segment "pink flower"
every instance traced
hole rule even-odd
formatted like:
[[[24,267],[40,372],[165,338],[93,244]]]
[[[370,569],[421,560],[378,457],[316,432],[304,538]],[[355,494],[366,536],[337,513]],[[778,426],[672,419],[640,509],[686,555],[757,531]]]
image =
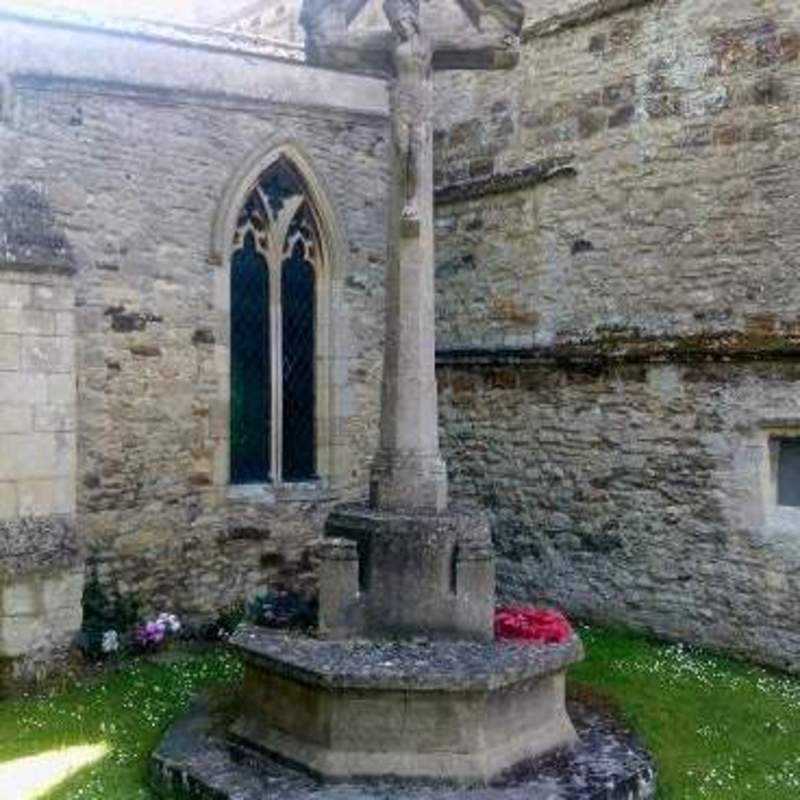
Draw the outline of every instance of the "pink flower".
[[[144,647],[154,647],[162,643],[166,634],[166,630],[165,626],[157,621],[150,621],[137,627],[135,631],[135,636],[137,643]]]
[[[558,611],[525,607],[504,607],[496,610],[494,623],[495,635],[498,640],[510,640],[542,644],[561,644],[569,640],[573,635],[573,631],[566,617]]]

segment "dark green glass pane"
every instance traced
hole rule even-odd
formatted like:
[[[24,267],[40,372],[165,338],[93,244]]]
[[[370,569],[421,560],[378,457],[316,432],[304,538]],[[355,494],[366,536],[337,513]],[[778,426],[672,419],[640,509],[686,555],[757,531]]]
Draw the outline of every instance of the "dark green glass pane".
[[[315,379],[314,375],[315,337],[314,323],[315,313],[314,269],[306,260],[303,242],[298,240],[290,257],[284,262],[282,270],[283,388],[283,479],[292,482],[315,478]]]
[[[778,486],[778,505],[796,507],[800,506],[800,439],[788,439],[781,439],[779,443]]]
[[[235,484],[266,482],[270,477],[270,423],[269,277],[265,260],[257,251],[252,233],[248,233],[242,248],[234,254],[231,267],[231,422],[230,441],[231,463],[231,482]]]

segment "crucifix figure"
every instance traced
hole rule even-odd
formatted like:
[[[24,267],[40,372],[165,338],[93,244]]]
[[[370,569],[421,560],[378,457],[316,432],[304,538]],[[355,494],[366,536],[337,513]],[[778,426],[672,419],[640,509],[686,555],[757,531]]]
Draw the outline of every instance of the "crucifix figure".
[[[307,34],[307,47],[311,61],[335,67],[373,69],[389,75],[392,80],[392,119],[394,144],[398,161],[404,170],[405,200],[401,217],[401,232],[406,236],[420,235],[420,212],[418,196],[428,148],[426,144],[432,140],[433,94],[433,71],[447,69],[501,69],[515,66],[517,59],[517,32],[523,16],[522,7],[514,0],[487,2],[480,0],[458,0],[473,26],[480,28],[487,11],[493,11],[499,20],[500,33],[472,35],[467,42],[451,36],[431,38],[423,29],[420,12],[420,0],[385,0],[383,6],[390,28],[390,33],[351,34],[346,29],[364,5],[364,0],[306,0],[300,17]]]
[[[389,78],[393,166],[390,203],[386,325],[380,447],[372,468],[371,505],[380,510],[411,510],[440,514],[447,508],[447,475],[439,450],[437,396],[435,372],[433,152],[434,73],[441,70],[470,69],[492,70],[512,68],[518,61],[518,36],[525,13],[519,0],[456,0],[474,29],[461,35],[428,30],[418,0],[384,0],[383,9],[389,24],[389,31],[355,32],[347,30],[368,0],[305,0],[300,20],[306,31],[308,60],[321,66],[378,73]],[[442,0],[432,0],[432,6],[442,5]]]
[[[385,5],[385,11],[395,38],[395,46],[393,56],[395,75],[393,111],[393,139],[397,152],[397,157],[405,172],[405,201],[402,213],[402,233],[407,236],[418,235],[420,229],[417,196],[419,189],[419,177],[423,171],[424,150],[432,120],[432,53],[430,44],[422,34],[419,16],[419,4],[413,0]]]

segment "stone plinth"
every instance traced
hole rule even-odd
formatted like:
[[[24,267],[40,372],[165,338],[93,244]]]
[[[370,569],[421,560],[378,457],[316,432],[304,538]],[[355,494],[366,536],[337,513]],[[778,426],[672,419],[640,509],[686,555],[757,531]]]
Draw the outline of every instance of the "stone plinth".
[[[249,756],[247,749],[231,745],[224,732],[230,725],[237,697],[224,690],[209,697],[199,698],[190,711],[170,728],[153,756],[151,773],[154,787],[164,797],[183,796],[188,792],[198,800],[344,800],[520,800],[653,800],[656,780],[654,761],[637,740],[605,711],[574,702],[569,709],[580,739],[574,747],[519,766],[487,787],[478,785],[466,787],[437,782],[381,780],[338,782],[326,788],[305,771],[264,755]]]
[[[244,705],[230,731],[236,740],[258,751],[282,758],[326,779],[394,777],[444,780],[468,783],[488,781],[521,762],[573,744],[577,738],[565,707],[564,680],[567,667],[582,658],[582,647],[577,636],[564,645],[539,647],[440,641],[419,643],[335,642],[278,634],[249,626],[237,632],[232,643],[245,659]]]
[[[430,515],[381,511],[357,505],[344,505],[334,510],[327,522],[325,539],[320,548],[320,630],[323,637],[342,639],[350,636],[463,638],[491,641],[493,637],[493,618],[495,591],[494,559],[488,516],[478,509],[454,508],[445,513]]]

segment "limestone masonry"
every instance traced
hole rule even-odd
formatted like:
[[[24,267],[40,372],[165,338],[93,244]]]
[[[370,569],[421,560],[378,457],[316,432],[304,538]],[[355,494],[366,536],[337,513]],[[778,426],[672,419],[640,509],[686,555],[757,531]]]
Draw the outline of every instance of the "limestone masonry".
[[[144,598],[148,607],[213,618],[222,607],[277,582],[307,584],[312,571],[311,542],[319,536],[329,506],[366,488],[368,460],[377,446],[377,412],[380,383],[385,207],[386,89],[381,81],[330,73],[263,56],[241,55],[224,35],[214,50],[205,36],[196,43],[6,17],[0,19],[0,74],[5,75],[0,145],[0,394],[0,515],[4,519],[0,566],[36,581],[42,568],[71,570],[74,531],[104,582]],[[328,404],[317,413],[328,434],[318,483],[276,494],[228,485],[228,273],[233,222],[259,173],[279,151],[311,166],[317,195],[330,205],[330,258],[326,264],[330,323],[328,351],[319,355],[329,389]],[[0,655],[16,658],[20,653],[9,627],[20,616],[42,613],[24,609],[16,584],[4,581],[0,612]],[[62,543],[36,533],[57,516]],[[80,583],[73,603],[70,636],[80,624]]]
[[[529,20],[522,63],[510,77],[459,75],[439,81],[437,181],[441,187],[509,172],[546,161],[570,167],[534,188],[439,203],[437,300],[444,458],[451,464],[453,494],[477,499],[493,509],[500,562],[499,587],[523,600],[537,594],[582,615],[633,624],[670,636],[709,643],[797,669],[800,660],[800,509],[776,505],[776,440],[800,435],[797,356],[800,352],[800,285],[797,280],[800,203],[800,125],[800,7],[795,3],[713,2],[572,3],[560,18]],[[628,8],[603,17],[604,6]]]
[[[569,612],[720,647],[795,670],[800,668],[800,508],[779,502],[784,443],[800,440],[800,121],[800,6],[792,0],[582,0],[529,2],[519,65],[508,74],[438,74],[435,111],[436,293],[440,434],[453,498],[480,503],[490,513],[498,559],[498,590],[507,597],[558,603]],[[294,50],[270,51],[247,35],[53,21],[2,12],[0,27],[0,652],[17,672],[66,647],[79,624],[84,564],[97,565],[103,582],[141,595],[149,606],[202,617],[269,585],[313,589],[313,548],[334,503],[361,499],[376,448],[382,360],[389,131],[385,81],[304,65]],[[232,227],[251,187],[278,154],[293,160],[314,192],[329,245],[325,282],[328,344],[317,356],[329,392],[317,412],[322,463],[318,482],[271,489],[229,486],[229,270]],[[268,35],[293,35],[297,28],[280,15],[266,21]]]

